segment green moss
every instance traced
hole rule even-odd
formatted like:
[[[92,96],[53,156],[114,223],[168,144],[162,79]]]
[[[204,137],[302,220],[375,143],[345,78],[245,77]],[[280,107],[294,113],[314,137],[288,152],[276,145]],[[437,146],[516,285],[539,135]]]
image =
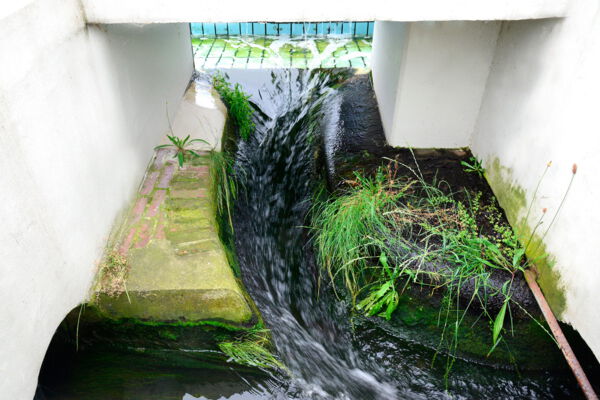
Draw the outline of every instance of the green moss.
[[[205,209],[209,209],[210,207],[208,199],[204,198],[168,198],[166,202],[166,206],[168,210],[178,211],[176,212],[187,210],[193,210],[195,211]],[[202,215],[201,211],[198,215]]]
[[[527,247],[527,256],[536,267],[539,274],[538,283],[557,318],[560,318],[566,308],[566,299],[562,285],[560,274],[554,267],[555,259],[549,252],[540,235],[532,233],[532,229],[525,217],[529,205],[524,189],[514,182],[512,169],[500,165],[499,159],[495,158],[485,169],[485,175],[508,219],[515,231],[521,243]]]
[[[170,330],[165,329],[159,331],[159,336],[165,339],[175,341],[178,339],[179,335],[176,333]]]
[[[169,221],[176,224],[192,224],[196,223],[200,225],[205,225],[206,222],[202,221],[211,221],[210,216],[211,214],[205,210],[191,209],[179,209],[177,210],[168,210]]]
[[[169,187],[173,190],[191,190],[200,188],[204,186],[202,180],[198,178],[197,174],[193,173],[177,173],[173,178]]]
[[[528,202],[527,202],[525,190],[516,184],[512,178],[512,170],[502,166],[496,157],[490,165],[485,167],[485,175],[498,200],[511,224],[515,225],[521,212],[527,208]]]
[[[192,226],[191,229],[173,231],[170,229],[167,230],[166,237],[171,243],[176,245],[182,243],[186,243],[198,241],[210,241],[213,237],[214,233],[215,232],[209,229],[205,229],[197,228]]]
[[[244,298],[239,292],[227,289],[167,289],[163,290],[143,291],[130,291],[115,297],[99,294],[98,299],[98,304],[103,313],[108,317],[115,319],[128,318],[135,318],[147,321],[191,321],[195,323],[211,320],[231,321],[231,323],[243,325],[250,321],[253,315]]]
[[[158,327],[203,327],[218,328],[233,332],[244,332],[253,329],[256,325],[248,326],[244,326],[236,325],[221,321],[214,320],[196,321],[183,321],[179,320],[171,321],[164,321],[142,320],[134,318],[126,318],[124,319],[112,320],[113,323],[118,324],[130,324],[147,326]]]
[[[492,334],[485,319],[474,314],[466,313],[464,317],[464,321],[456,327],[456,334],[460,339],[456,353],[458,357],[497,366],[509,367],[514,365],[521,369],[537,370],[557,367],[561,365],[562,357],[560,352],[551,338],[542,327],[546,325],[541,319],[533,320],[529,318],[519,319],[515,318],[512,322],[513,330],[507,330],[503,336],[504,342],[502,346],[498,346],[492,354],[488,355],[492,342]],[[398,308],[394,314],[390,324],[379,319],[378,323],[384,324],[386,329],[396,336],[419,343],[436,350],[441,354],[448,354],[451,343],[447,340],[440,341],[444,327],[443,317],[440,313],[440,304],[438,298],[426,296],[416,288],[404,293],[400,296]],[[445,362],[445,357],[438,356],[439,362]],[[544,353],[545,357],[540,359],[539,355]]]

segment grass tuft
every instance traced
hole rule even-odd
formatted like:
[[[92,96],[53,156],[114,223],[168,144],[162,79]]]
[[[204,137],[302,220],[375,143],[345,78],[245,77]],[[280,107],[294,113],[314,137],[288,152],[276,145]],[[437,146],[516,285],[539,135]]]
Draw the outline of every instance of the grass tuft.
[[[250,97],[241,88],[239,84],[235,84],[233,88],[224,75],[219,74],[215,74],[212,79],[213,86],[220,96],[227,107],[232,118],[235,124],[238,129],[239,135],[243,140],[248,140],[254,130],[255,125],[252,119],[254,110],[248,101]]]
[[[253,329],[239,339],[231,341],[225,341],[218,344],[218,346],[223,353],[228,356],[230,361],[240,364],[255,367],[267,369],[278,369],[284,371],[288,371],[283,363],[276,358],[269,348],[271,345],[269,338],[269,331],[266,329]]]
[[[224,152],[218,152],[212,149],[209,153],[210,162],[209,165],[209,171],[211,179],[210,186],[210,192],[212,199],[212,203],[215,207],[216,215],[222,217],[227,220],[230,228],[233,232],[233,223],[232,218],[234,201],[237,197],[238,184],[234,174],[233,161],[232,157]]]

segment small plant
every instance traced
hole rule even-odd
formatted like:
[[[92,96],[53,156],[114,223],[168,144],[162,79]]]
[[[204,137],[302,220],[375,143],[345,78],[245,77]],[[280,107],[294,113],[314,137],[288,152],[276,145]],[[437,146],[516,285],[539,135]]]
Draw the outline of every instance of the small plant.
[[[176,154],[173,157],[178,159],[179,168],[183,167],[183,162],[191,157],[199,157],[200,155],[194,150],[188,147],[194,143],[201,143],[209,145],[208,141],[201,139],[194,139],[190,140],[190,135],[189,135],[182,139],[174,135],[166,135],[171,144],[167,144],[156,146],[154,149],[156,150],[164,148],[172,148],[176,150]]]
[[[240,137],[244,140],[248,140],[256,125],[252,120],[254,110],[249,101],[250,96],[245,93],[241,88],[239,84],[235,84],[232,89],[230,84],[224,76],[220,74],[215,74],[212,80],[213,86],[218,93],[227,107],[234,122],[238,129]]]
[[[475,173],[480,176],[479,177],[483,178],[485,170],[484,169],[481,164],[479,160],[478,160],[474,157],[470,157],[468,162],[466,161],[461,161],[461,166],[462,164],[465,168],[464,167],[465,172],[471,173]]]

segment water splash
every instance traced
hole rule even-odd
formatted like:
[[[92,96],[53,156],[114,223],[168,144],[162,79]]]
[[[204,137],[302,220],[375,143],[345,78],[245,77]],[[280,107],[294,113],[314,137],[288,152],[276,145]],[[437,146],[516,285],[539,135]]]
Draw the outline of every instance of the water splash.
[[[327,301],[327,294],[318,292],[317,274],[304,225],[315,181],[314,140],[316,121],[320,121],[328,109],[327,102],[333,92],[328,85],[329,75],[314,71],[282,70],[271,74],[271,81],[258,86],[253,97],[267,116],[258,121],[256,133],[248,143],[241,143],[237,158],[237,168],[244,170],[247,181],[236,211],[236,246],[245,283],[272,331],[273,339],[279,355],[292,373],[291,387],[302,392],[302,397],[314,399],[396,399],[396,388],[382,378],[385,374],[375,365],[366,365],[353,348],[345,306],[334,301]]]

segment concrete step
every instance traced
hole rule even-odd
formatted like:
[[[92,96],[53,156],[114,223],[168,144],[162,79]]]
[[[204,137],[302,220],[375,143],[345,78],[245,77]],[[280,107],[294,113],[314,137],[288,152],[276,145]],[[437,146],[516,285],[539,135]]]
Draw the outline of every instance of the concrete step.
[[[220,321],[240,326],[256,320],[250,300],[229,265],[224,248],[219,238],[214,206],[209,195],[209,153],[202,153],[202,157],[179,168],[173,152],[167,149],[161,149],[156,153],[132,208],[120,225],[113,247],[126,261],[128,271],[122,286],[123,290],[116,294],[105,288],[100,274],[95,291],[96,305],[101,312],[111,319],[133,319],[155,322],[200,322],[209,320]]]

